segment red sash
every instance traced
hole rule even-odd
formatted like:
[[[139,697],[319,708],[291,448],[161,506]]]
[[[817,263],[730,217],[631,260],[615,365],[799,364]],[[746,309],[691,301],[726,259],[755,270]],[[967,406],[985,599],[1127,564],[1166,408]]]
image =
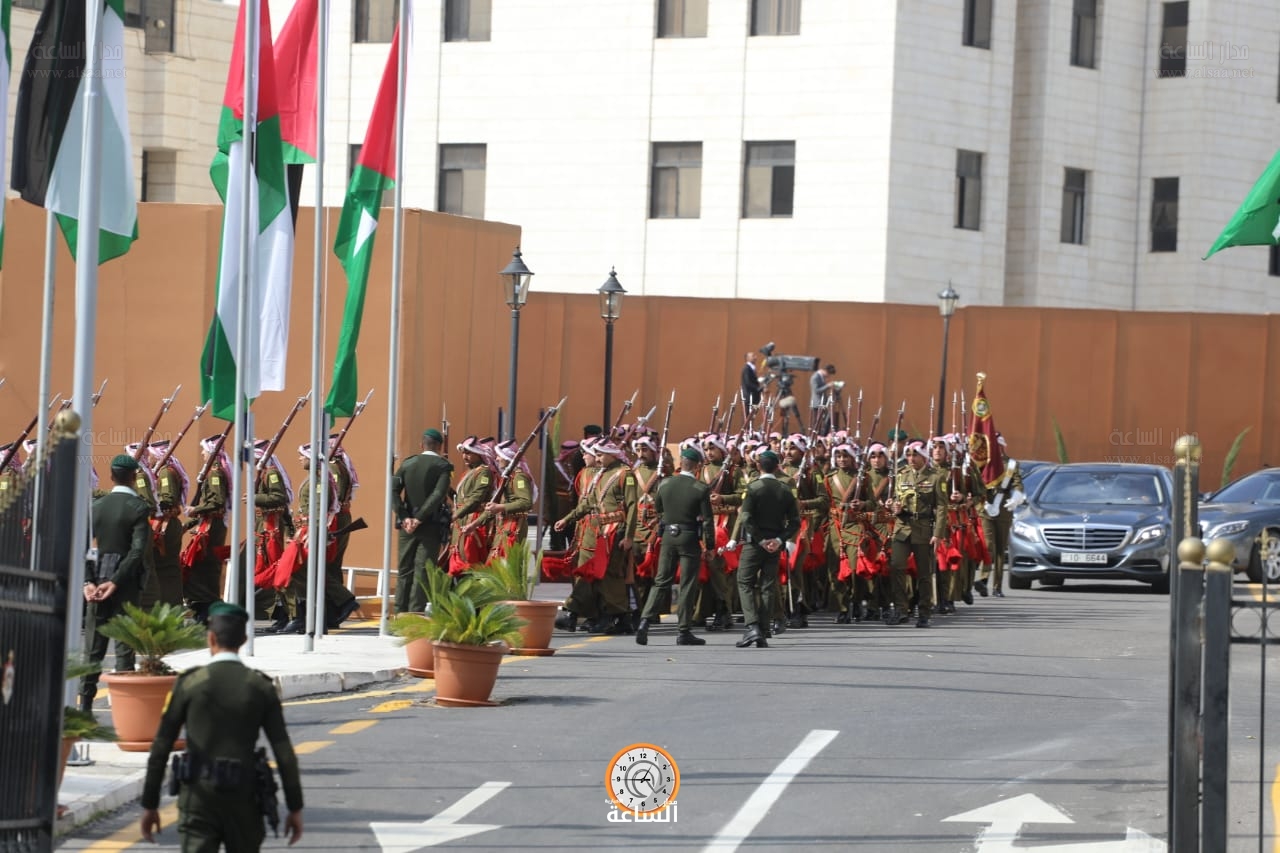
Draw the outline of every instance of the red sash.
[[[940,541],[934,550],[937,562],[937,571],[941,572],[958,571],[962,561],[962,555],[956,543],[961,532],[957,531],[953,536],[947,537]]]
[[[184,579],[189,573],[190,569],[202,559],[207,545],[209,534],[210,519],[206,516],[200,519],[193,535],[181,552],[179,561],[183,569]]]
[[[614,540],[621,522],[612,522],[606,524],[597,534],[594,550],[590,558],[585,562],[577,567],[574,573],[588,581],[597,581],[603,578],[605,574],[614,550],[616,546]]]
[[[716,516],[715,541],[717,549],[724,548],[730,540],[729,519],[728,515]],[[740,560],[740,548],[732,551],[725,551],[721,554],[724,560],[726,573],[734,573],[738,567]]]

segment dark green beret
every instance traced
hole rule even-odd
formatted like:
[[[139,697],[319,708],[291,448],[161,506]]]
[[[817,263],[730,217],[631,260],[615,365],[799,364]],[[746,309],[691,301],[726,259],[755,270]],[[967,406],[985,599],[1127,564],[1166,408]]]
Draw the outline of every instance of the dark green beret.
[[[125,454],[115,456],[111,461],[110,466],[113,469],[132,471],[138,470],[139,466],[137,462],[132,456]]]
[[[682,450],[680,455],[684,459],[695,461],[702,461],[704,457],[702,453],[697,449],[693,447],[687,447]]]
[[[423,440],[432,440],[438,442],[443,442],[443,435],[439,430],[432,428],[428,428],[423,433]]]
[[[599,435],[602,435],[604,431],[601,426],[594,424],[589,424],[583,427],[583,431],[584,437]]]
[[[897,428],[889,430],[888,441],[901,440],[905,440],[908,438],[908,434],[903,430]]]
[[[247,622],[249,615],[245,609],[235,604],[220,601],[209,606],[208,613],[208,617],[223,616],[234,617],[243,619]]]
[[[772,450],[763,450],[757,456],[758,461],[765,461],[770,460],[777,462],[779,458]]]

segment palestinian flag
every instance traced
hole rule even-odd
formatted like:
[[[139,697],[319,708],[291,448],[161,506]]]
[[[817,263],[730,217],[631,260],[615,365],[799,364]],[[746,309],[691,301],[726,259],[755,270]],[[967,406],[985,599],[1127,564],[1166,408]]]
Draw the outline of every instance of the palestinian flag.
[[[973,414],[968,441],[971,463],[978,468],[984,484],[989,488],[996,486],[1005,474],[1005,462],[987,398],[983,387],[986,375],[979,372],[977,388],[973,405]]]
[[[237,369],[242,370],[245,396],[251,401],[263,391],[284,389],[291,288],[294,232],[287,195],[268,4],[265,0],[244,0],[240,7],[218,134],[218,151],[211,168],[212,181],[225,205],[215,314],[206,341],[201,367],[203,400],[212,401],[214,416],[230,420],[234,414]],[[240,175],[246,159],[244,116],[244,35],[246,3],[260,2],[256,151],[251,163],[254,174],[248,199],[244,197]],[[245,365],[235,364],[240,287],[249,287]],[[244,282],[240,276],[241,234],[246,217],[256,241],[255,268]]]
[[[314,0],[297,0],[276,41],[274,55],[278,87],[280,123],[284,162],[286,162],[292,221],[296,222],[304,164],[315,163],[317,158],[318,120],[317,90],[318,86],[318,3]]]
[[[332,381],[325,408],[332,417],[350,417],[353,413],[357,398],[357,368],[356,355],[375,234],[384,191],[393,187],[395,179],[394,141],[396,116],[399,31],[393,37],[390,53],[376,97],[364,141],[351,177],[338,229],[334,250],[347,274],[348,286]]]
[[[14,148],[11,186],[27,201],[54,213],[74,258],[76,254],[84,126],[89,78],[86,72],[86,3],[81,0],[48,0],[38,19],[20,81],[14,132]],[[101,83],[102,137],[97,167],[100,177],[99,264],[126,253],[137,236],[137,214],[125,83],[124,40],[124,0],[105,0],[101,26]],[[9,0],[4,0],[3,23],[5,34],[5,83],[9,72]]]

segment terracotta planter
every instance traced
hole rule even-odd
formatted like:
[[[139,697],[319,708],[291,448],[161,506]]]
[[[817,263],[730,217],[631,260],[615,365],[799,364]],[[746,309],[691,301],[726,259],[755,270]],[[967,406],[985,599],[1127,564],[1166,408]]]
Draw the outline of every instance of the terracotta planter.
[[[429,639],[419,639],[408,642],[404,647],[407,655],[409,673],[420,678],[435,678],[433,641]]]
[[[177,679],[177,675],[152,676],[131,672],[103,673],[101,680],[110,690],[110,702],[113,725],[119,737],[117,745],[122,751],[137,752],[148,752],[160,724],[166,701]],[[175,743],[174,749],[185,749],[185,742],[180,740]]]
[[[73,737],[63,737],[61,741],[61,759],[58,780],[59,789],[60,788],[68,761],[72,750],[78,742],[78,739]]]
[[[554,622],[561,602],[553,601],[535,601],[527,600],[502,602],[513,606],[518,617],[527,623],[520,629],[521,639],[518,646],[510,650],[511,654],[529,656],[549,656],[555,654],[555,649],[549,647],[554,630]]]
[[[437,641],[434,645],[436,691],[436,704],[449,707],[484,707],[497,705],[488,698],[496,682],[499,666],[507,650],[505,644],[486,646],[463,645]]]

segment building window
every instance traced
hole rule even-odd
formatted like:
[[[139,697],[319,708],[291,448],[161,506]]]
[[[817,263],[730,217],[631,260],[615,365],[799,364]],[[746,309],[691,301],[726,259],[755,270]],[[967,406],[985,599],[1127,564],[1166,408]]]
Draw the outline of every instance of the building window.
[[[702,157],[702,142],[684,143],[653,143],[652,150],[651,192],[650,218],[698,218],[700,214],[700,192]]]
[[[1078,67],[1089,68],[1096,68],[1097,12],[1097,0],[1074,0],[1071,51],[1071,64]]]
[[[1062,216],[1060,238],[1063,243],[1082,245],[1085,241],[1085,234],[1084,230],[1087,180],[1087,172],[1079,169],[1066,168],[1063,189]]]
[[[707,33],[707,0],[659,0],[658,7],[657,34],[658,38],[689,37],[705,37]]]
[[[354,43],[391,43],[398,20],[399,12],[399,0],[354,0]]]
[[[994,0],[965,0],[964,7],[963,36],[963,45],[980,48],[989,49],[990,43]]]
[[[124,14],[123,23],[125,27],[143,30],[144,36],[144,52],[149,53],[173,53],[173,31],[174,5],[173,0],[124,0]]]
[[[1160,47],[1159,77],[1186,77],[1188,25],[1188,14],[1189,2],[1167,2],[1163,4],[1162,33]]]
[[[139,200],[145,202],[167,202],[171,203],[176,201],[176,151],[163,149],[143,149],[141,161],[141,182]]]
[[[784,35],[795,35],[800,33],[800,0],[751,0],[751,26],[750,35],[755,36]]]
[[[39,11],[43,10],[47,0],[13,0],[12,4],[14,8],[19,8]]]
[[[1179,178],[1155,178],[1153,182],[1153,192],[1151,222],[1151,252],[1176,252],[1177,246]]]
[[[347,179],[349,184],[355,168],[357,164],[362,145],[360,144],[348,144],[348,174]],[[380,203],[381,208],[392,207],[394,203],[394,189],[384,189]]]
[[[790,142],[746,142],[743,200],[743,218],[791,217],[793,212],[795,169],[795,142]]]
[[[970,230],[980,230],[981,199],[982,189],[982,153],[962,150],[958,150],[956,169],[956,198],[955,227]]]
[[[1274,276],[1280,276],[1280,245],[1271,245],[1269,253],[1269,275]]]
[[[438,211],[475,218],[483,218],[484,212],[486,157],[486,146],[482,144],[451,144],[440,146],[440,166],[438,200]]]
[[[491,0],[445,0],[445,41],[490,41]]]

